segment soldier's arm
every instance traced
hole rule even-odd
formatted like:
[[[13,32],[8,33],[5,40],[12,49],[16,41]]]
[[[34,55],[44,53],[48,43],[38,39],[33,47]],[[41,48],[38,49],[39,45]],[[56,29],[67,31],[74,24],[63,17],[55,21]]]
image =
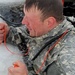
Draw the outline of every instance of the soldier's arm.
[[[8,33],[6,41],[9,43],[16,44],[18,44],[22,42],[22,40],[26,39],[30,36],[27,34],[27,29],[25,25],[23,25],[19,27],[14,27],[10,26],[10,29]]]

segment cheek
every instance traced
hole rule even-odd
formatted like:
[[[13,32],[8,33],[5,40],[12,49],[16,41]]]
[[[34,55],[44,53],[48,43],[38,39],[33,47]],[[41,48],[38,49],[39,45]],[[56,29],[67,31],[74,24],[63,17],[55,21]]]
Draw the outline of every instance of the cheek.
[[[38,26],[38,25],[35,21],[32,26],[34,30],[37,30]]]
[[[34,30],[38,33],[42,28],[42,27],[39,23],[35,23],[33,27]]]
[[[42,24],[40,21],[34,19],[30,22],[31,24],[30,25],[31,29],[35,30],[33,31],[38,31],[40,28],[41,30]]]

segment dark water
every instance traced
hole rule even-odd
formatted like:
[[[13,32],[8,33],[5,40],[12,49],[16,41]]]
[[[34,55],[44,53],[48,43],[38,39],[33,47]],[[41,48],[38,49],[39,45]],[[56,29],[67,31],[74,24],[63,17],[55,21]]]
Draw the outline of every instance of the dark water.
[[[20,24],[22,20],[24,15],[23,10],[23,5],[18,6],[9,8],[11,7],[4,7],[0,8],[0,13],[3,17],[5,19],[9,21],[10,22],[9,25],[11,25],[15,24],[16,23],[15,27],[16,26],[19,26],[16,24]],[[12,23],[13,23],[14,24],[12,24]]]

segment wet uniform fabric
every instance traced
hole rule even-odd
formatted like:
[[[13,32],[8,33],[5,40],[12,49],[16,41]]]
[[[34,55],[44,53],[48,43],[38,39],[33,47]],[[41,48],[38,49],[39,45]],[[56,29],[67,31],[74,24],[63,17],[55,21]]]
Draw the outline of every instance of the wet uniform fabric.
[[[63,33],[68,29],[69,30],[67,34],[68,35],[65,35],[61,41],[52,49],[54,50],[51,50],[45,63],[43,67],[42,66],[42,70],[39,73],[39,75],[75,75],[75,29],[71,23],[66,20],[66,19],[65,17],[64,21],[55,28],[46,34],[39,37],[33,37],[29,36],[29,33],[28,35],[26,27],[27,26],[23,25],[20,27],[15,27],[15,28],[11,26],[10,25],[10,30],[8,35],[7,36],[7,42],[9,42],[13,43],[18,46],[19,45],[21,44],[20,48],[22,45],[21,51],[24,52],[25,50],[25,49],[29,48],[29,53],[28,55],[23,57],[24,60],[28,67],[29,75],[36,75],[36,71],[38,71],[38,70],[42,64],[42,63],[44,59],[44,57],[46,53],[50,47],[51,46],[53,45],[55,41],[49,45],[45,48],[43,50],[38,56],[35,60],[31,61],[34,57],[45,44],[48,41],[57,35],[59,35]],[[23,46],[22,46],[23,44],[22,43],[24,39],[26,46],[27,47]],[[22,37],[23,35],[23,39]]]

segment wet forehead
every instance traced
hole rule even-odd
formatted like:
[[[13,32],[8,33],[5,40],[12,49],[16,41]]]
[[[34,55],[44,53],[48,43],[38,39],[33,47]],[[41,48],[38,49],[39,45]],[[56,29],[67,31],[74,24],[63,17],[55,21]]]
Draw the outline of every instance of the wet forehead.
[[[25,9],[24,7],[24,12],[26,16],[30,17],[31,16],[40,17],[41,15],[41,11],[36,8],[34,6],[29,9],[30,10],[25,10]]]

